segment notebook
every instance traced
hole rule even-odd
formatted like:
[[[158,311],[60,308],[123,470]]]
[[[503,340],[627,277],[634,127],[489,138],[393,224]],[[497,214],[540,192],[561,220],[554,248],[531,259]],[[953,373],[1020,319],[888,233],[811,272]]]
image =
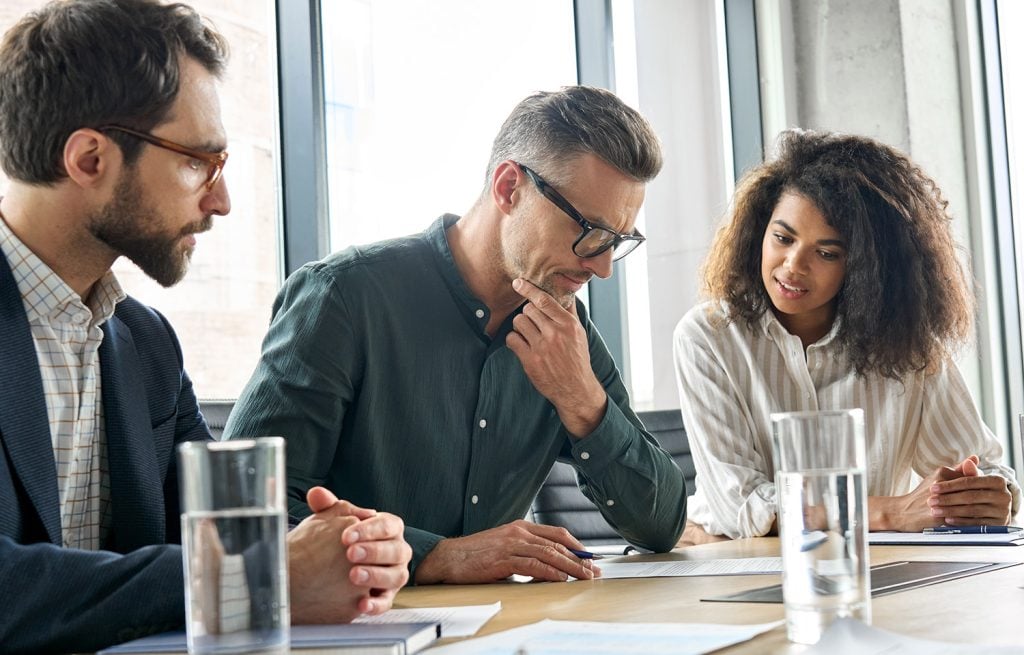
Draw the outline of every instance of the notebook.
[[[1024,545],[1024,530],[1005,533],[962,534],[956,533],[929,533],[873,532],[869,533],[869,545],[912,545],[959,546],[1019,546]]]
[[[344,653],[348,655],[413,655],[440,638],[441,628],[440,623],[387,623],[383,624],[360,624],[304,625],[291,627],[291,650],[302,651],[303,655],[316,655],[320,653]],[[185,631],[178,631],[159,634],[131,641],[99,651],[98,655],[112,655],[154,653],[187,653]]]

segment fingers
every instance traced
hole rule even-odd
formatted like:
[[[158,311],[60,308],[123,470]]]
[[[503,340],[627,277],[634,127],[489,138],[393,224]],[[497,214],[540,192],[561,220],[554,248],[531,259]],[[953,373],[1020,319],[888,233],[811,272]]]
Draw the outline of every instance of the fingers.
[[[964,460],[957,468],[963,475],[972,477],[977,476],[980,474],[978,466],[979,460],[976,455],[972,455],[972,456]]]
[[[932,505],[931,512],[933,516],[940,517],[947,522],[952,519],[975,519],[991,521],[997,521],[1001,524],[1005,524],[1009,520],[1011,500],[1009,494],[999,494],[995,492],[964,492],[960,494],[953,494],[958,502],[951,504]],[[954,502],[943,497],[939,499],[930,499],[930,502],[942,502],[949,503]]]
[[[949,480],[941,481],[935,483],[929,488],[932,495],[954,493],[976,489],[1005,490],[1006,486],[1006,480],[1000,476],[990,475],[979,475],[977,476],[964,476]]]
[[[568,548],[580,550],[585,549],[584,544],[577,539],[566,529],[562,527],[533,523],[526,521],[519,521],[517,525],[528,532],[544,539],[558,543]]]
[[[943,519],[945,523],[952,525],[962,525],[986,523],[1006,524],[1009,520],[1012,497],[1003,478],[999,476],[969,476],[946,482],[938,483],[932,486],[933,495],[929,497],[928,502],[932,515]],[[964,461],[968,469],[976,463],[969,459]]]
[[[408,569],[404,564],[389,566],[355,566],[349,572],[349,578],[352,583],[358,586],[383,590],[398,590],[408,582]]]
[[[524,544],[517,550],[518,554],[508,558],[511,568],[510,573],[531,577],[539,581],[566,581],[569,576],[579,579],[586,580],[594,578],[598,573],[590,560],[580,560],[557,544]]]
[[[517,278],[512,284],[514,290],[529,301],[530,305],[536,307],[543,315],[556,322],[562,322],[568,314],[568,311],[546,292],[527,280],[522,278]]]
[[[345,530],[342,535],[342,544],[349,545],[359,542],[366,542],[401,538],[404,531],[404,523],[400,517],[389,513],[382,512],[365,519]]]
[[[963,477],[962,469],[958,468],[940,467],[932,474],[931,479],[935,482],[940,482],[954,480]]]
[[[329,490],[321,486],[311,487],[307,494],[307,503],[313,513],[318,514],[325,512],[334,516],[353,516],[360,519],[366,519],[377,515],[376,510],[357,506],[346,500],[340,500]]]
[[[336,504],[333,509],[337,515],[344,516],[352,516],[361,520],[368,519],[377,515],[377,510],[370,508],[364,508],[356,505],[346,500],[339,500]]]
[[[327,509],[334,505],[338,500],[336,496],[329,490],[320,486],[310,488],[306,496],[307,503],[313,513],[318,513]]]
[[[513,551],[515,557],[512,561],[519,562],[520,566],[527,560],[531,560],[542,565],[529,564],[526,570],[515,569],[513,573],[531,576],[538,579],[565,581],[569,575],[581,579],[592,579],[595,574],[593,562],[589,560],[583,560],[570,552],[569,548],[583,549],[583,544],[571,536],[569,532],[563,528],[530,523],[523,521],[518,527],[524,531],[522,545]]]
[[[535,343],[541,336],[541,331],[537,324],[526,311],[524,307],[524,311],[518,315],[513,319],[513,330],[519,335],[528,343]],[[527,309],[531,306],[527,304]],[[532,311],[535,314],[537,310]]]
[[[373,596],[361,598],[358,603],[358,608],[361,613],[367,615],[376,615],[384,613],[391,608],[396,593],[393,589]]]
[[[383,592],[400,588],[408,582],[408,570],[407,565],[412,555],[411,547],[403,540],[404,522],[398,517],[388,513],[381,513],[347,528],[342,535],[342,542],[348,545],[346,556],[354,565],[349,574],[350,580],[356,585],[377,589]],[[391,602],[376,601],[370,605],[384,612]]]
[[[515,335],[521,339],[523,347],[537,345],[544,336],[546,331],[550,335],[557,327],[556,322],[531,302],[526,304],[521,311],[513,320],[513,331],[509,333],[509,336]],[[505,342],[508,346],[508,337]]]
[[[346,555],[349,561],[357,564],[390,566],[395,565],[405,566],[411,558],[411,548],[404,540],[397,538],[393,540],[358,543],[347,548]]]
[[[996,521],[1003,525],[1009,518],[1009,504],[996,501],[975,503],[947,506],[939,506],[930,508],[932,515],[948,522],[951,519],[974,519]]]
[[[529,345],[521,335],[514,331],[510,331],[506,337],[506,345],[521,361],[529,349]]]
[[[988,525],[1008,525],[1010,521],[1009,515],[999,517],[945,517],[942,524],[949,526],[965,526]]]

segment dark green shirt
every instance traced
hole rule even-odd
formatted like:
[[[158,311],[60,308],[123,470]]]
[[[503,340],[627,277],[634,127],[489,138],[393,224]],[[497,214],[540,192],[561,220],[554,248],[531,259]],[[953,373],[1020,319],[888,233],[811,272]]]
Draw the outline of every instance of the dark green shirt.
[[[444,229],[459,219],[446,214],[422,234],[348,249],[303,267],[289,278],[277,297],[259,366],[239,399],[225,429],[225,438],[279,435],[286,438],[289,511],[296,518],[310,514],[303,496],[310,487],[322,484],[347,501],[400,515],[407,525],[405,536],[413,548],[412,571],[442,538],[467,535],[523,518],[557,456],[577,470],[580,488],[624,538],[641,547],[663,552],[674,547],[684,525],[686,492],[682,473],[630,410],[628,396],[609,352],[579,301],[576,306],[588,337],[591,364],[610,399],[605,416],[593,433],[580,440],[568,437],[552,404],[533,388],[516,356],[505,346],[511,315],[493,339],[484,332],[491,312],[471,294],[454,264]]]

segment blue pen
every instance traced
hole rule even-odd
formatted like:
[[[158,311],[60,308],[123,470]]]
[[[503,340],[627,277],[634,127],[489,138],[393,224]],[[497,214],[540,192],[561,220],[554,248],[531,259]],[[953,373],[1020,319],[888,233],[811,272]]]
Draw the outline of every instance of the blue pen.
[[[568,549],[572,554],[581,559],[602,559],[602,556],[584,550]]]
[[[1012,526],[992,526],[982,525],[980,526],[941,526],[933,528],[925,528],[922,533],[931,534],[1006,534],[1021,531],[1022,527]]]

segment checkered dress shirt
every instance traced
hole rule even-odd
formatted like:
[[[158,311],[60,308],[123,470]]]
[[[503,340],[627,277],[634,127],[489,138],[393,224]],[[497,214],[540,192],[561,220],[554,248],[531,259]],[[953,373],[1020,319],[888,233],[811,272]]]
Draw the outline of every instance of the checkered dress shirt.
[[[113,315],[116,304],[126,296],[111,271],[95,284],[86,303],[17,237],[0,216],[0,246],[17,283],[29,321],[38,359],[47,408],[60,499],[62,538],[64,547],[98,550],[109,529],[109,483],[98,352],[103,336],[100,326]]]

